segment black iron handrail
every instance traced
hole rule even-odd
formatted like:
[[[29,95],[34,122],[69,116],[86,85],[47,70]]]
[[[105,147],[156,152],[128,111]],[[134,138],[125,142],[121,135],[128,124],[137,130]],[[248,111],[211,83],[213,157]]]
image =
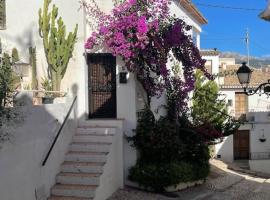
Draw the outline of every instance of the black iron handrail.
[[[42,163],[42,166],[45,166],[48,159],[55,145],[58,138],[59,138],[60,134],[62,131],[69,117],[74,106],[77,99],[77,96],[76,96],[73,101],[71,106],[62,124],[57,133],[55,138],[54,139],[53,143],[52,143],[50,148],[47,154],[46,155],[46,156]]]

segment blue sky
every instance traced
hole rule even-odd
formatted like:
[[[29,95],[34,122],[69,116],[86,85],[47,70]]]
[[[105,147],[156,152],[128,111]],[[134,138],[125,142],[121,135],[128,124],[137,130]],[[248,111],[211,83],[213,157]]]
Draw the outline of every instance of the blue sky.
[[[238,52],[242,54],[246,54],[246,48],[242,38],[245,36],[246,29],[248,28],[250,33],[250,49],[252,56],[259,56],[270,55],[270,22],[264,21],[257,17],[260,11],[251,11],[237,10],[216,8],[206,7],[198,5],[199,3],[204,4],[221,5],[234,7],[238,7],[258,9],[265,9],[267,4],[266,0],[228,0],[224,1],[218,0],[193,0],[193,2],[199,9],[208,20],[209,23],[203,27],[203,32],[201,36],[201,48],[217,48],[222,51],[227,51]]]

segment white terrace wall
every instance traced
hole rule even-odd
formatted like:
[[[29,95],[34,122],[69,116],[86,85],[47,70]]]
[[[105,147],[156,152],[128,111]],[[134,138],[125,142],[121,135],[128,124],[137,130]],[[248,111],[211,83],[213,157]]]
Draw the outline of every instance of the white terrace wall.
[[[11,50],[13,47],[17,47],[23,60],[28,60],[28,50],[29,46],[37,46],[37,59],[39,80],[46,75],[47,64],[44,54],[42,40],[38,33],[38,11],[43,5],[43,1],[29,0],[20,1],[16,0],[10,0],[5,2],[7,3],[7,30],[0,30],[0,35],[7,50]],[[88,66],[87,66],[83,55],[84,51],[84,43],[91,33],[91,29],[87,26],[85,14],[83,10],[78,10],[80,6],[78,1],[54,0],[53,1],[59,9],[59,15],[62,16],[67,27],[68,31],[72,31],[76,23],[79,25],[78,36],[78,40],[75,48],[74,53],[65,76],[62,82],[61,89],[63,91],[71,91],[78,94],[78,116],[81,121],[86,121],[88,114]],[[118,75],[124,65],[119,58],[117,61],[117,118],[125,119],[123,129],[126,135],[130,136],[135,133],[132,130],[136,127],[137,117],[136,119],[137,103],[137,97],[136,82],[134,77],[131,73],[129,75],[127,84],[119,84],[119,79]],[[196,34],[196,39],[198,47],[200,47],[200,36],[201,28],[199,23],[182,8],[179,5],[178,1],[174,1],[170,7],[172,13],[186,21],[186,22],[194,28],[189,34]],[[134,164],[136,160],[136,151],[129,146],[126,142],[124,145],[125,174],[127,177],[128,168]],[[113,5],[112,0],[97,0],[98,3],[101,9],[107,12],[111,9]],[[154,111],[160,105],[165,104],[165,98],[161,98],[156,101],[154,99],[153,106]]]
[[[29,62],[29,57],[28,48],[31,46],[37,46],[37,71],[40,85],[41,78],[47,76],[47,64],[44,52],[42,39],[40,38],[38,30],[38,12],[39,8],[43,8],[43,0],[25,0],[21,1],[15,0],[6,0],[7,26],[6,30],[0,30],[0,37],[2,40],[4,51],[10,51],[15,47],[18,49],[20,58],[25,62]],[[77,23],[79,25],[78,34],[78,38],[73,55],[73,57],[70,61],[67,72],[62,82],[62,91],[69,91],[76,88],[80,98],[78,98],[79,115],[83,115],[85,108],[85,95],[86,91],[85,84],[85,75],[87,74],[85,60],[83,55],[84,51],[85,32],[85,18],[82,10],[78,10],[80,6],[78,2],[79,1],[52,0],[52,1],[59,9],[59,14],[63,19],[68,31],[73,31]]]
[[[12,133],[11,141],[4,144],[0,150],[0,192],[1,196],[0,199],[7,200],[46,200],[50,193],[50,189],[55,183],[56,174],[59,173],[61,164],[63,162],[65,153],[66,153],[71,140],[77,126],[76,121],[76,111],[72,112],[53,150],[51,155],[48,160],[46,165],[42,168],[42,163],[56,134],[68,111],[71,105],[71,101],[69,100],[64,104],[56,104],[32,107],[33,106],[26,106],[20,108],[21,113],[24,113],[24,121],[15,128]]]
[[[250,121],[244,125],[243,125],[238,129],[241,130],[249,130],[250,132],[250,153],[270,152],[270,123],[269,112],[249,112],[247,117],[249,120],[252,115],[254,117],[254,121]],[[220,159],[228,162],[232,162],[234,160],[233,149],[233,136],[228,136],[230,137],[225,138],[223,142],[220,144],[216,145],[216,156],[220,154]],[[258,140],[264,135],[266,139],[265,143]],[[256,161],[251,161],[254,165],[254,169],[257,169],[256,165],[257,166],[259,166]],[[258,167],[258,169],[254,171],[260,171]],[[261,167],[264,168],[264,166]],[[270,174],[270,169],[269,172]]]

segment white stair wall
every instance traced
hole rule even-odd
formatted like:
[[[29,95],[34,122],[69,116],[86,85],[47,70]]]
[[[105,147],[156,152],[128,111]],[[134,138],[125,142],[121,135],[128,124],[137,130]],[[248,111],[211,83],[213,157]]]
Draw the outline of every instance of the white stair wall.
[[[118,189],[123,187],[123,141],[122,126],[116,127],[108,126],[107,128],[103,126],[105,124],[100,125],[91,123],[91,127],[89,124],[85,124],[77,129],[77,133],[73,137],[73,141],[70,145],[69,150],[65,156],[65,160],[61,166],[61,171],[56,178],[56,184],[51,191],[52,196],[48,200],[101,200],[105,200]]]

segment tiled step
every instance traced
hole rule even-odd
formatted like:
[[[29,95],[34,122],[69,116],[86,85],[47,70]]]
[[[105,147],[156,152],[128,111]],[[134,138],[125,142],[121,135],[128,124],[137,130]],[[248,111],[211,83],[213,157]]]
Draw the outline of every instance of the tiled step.
[[[78,128],[77,129],[77,134],[98,134],[105,135],[116,134],[116,128],[114,127],[107,127],[109,128],[101,127],[80,127]]]
[[[91,200],[94,198],[81,198],[71,197],[57,196],[53,196],[48,199],[49,200]]]
[[[106,157],[107,153],[105,152],[89,152],[81,151],[83,152],[77,151],[73,151],[66,153],[65,161],[82,162],[106,162]]]
[[[89,198],[94,198],[96,187],[97,186],[85,185],[66,185],[56,184],[52,189],[52,195],[59,196],[72,197]]]
[[[104,152],[108,153],[110,150],[111,143],[99,142],[73,142],[70,146],[70,151],[91,152]]]
[[[90,119],[92,120],[88,120],[83,122],[80,121],[79,123],[79,127],[121,127],[123,123],[123,119]]]
[[[105,163],[106,162],[72,162],[66,161],[62,164],[61,169],[62,172],[79,173],[102,173],[103,171],[103,167]]]
[[[94,134],[96,133],[90,134],[90,133],[88,134],[77,134],[73,136],[73,142],[101,142],[112,143],[113,138],[113,134]]]
[[[60,184],[70,184],[74,185],[78,184],[83,185],[91,185],[95,186],[99,185],[99,180],[101,173],[61,173],[57,175],[56,182]]]

